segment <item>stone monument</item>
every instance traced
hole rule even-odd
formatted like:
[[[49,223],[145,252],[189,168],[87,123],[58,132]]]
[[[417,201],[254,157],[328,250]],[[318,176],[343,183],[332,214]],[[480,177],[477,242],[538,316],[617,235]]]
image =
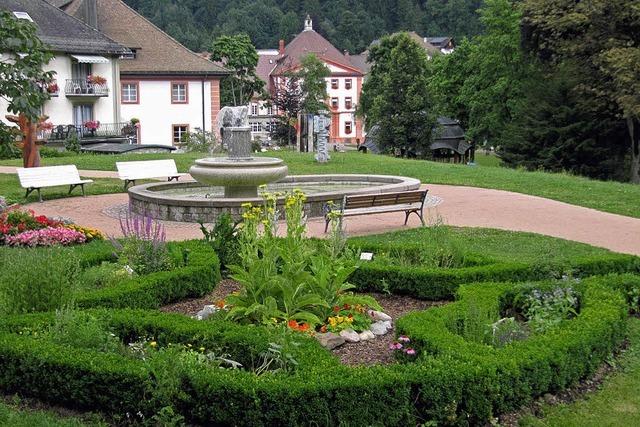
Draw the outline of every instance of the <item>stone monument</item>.
[[[331,123],[330,118],[325,115],[314,116],[313,122],[314,128],[314,133],[316,134],[317,148],[317,152],[315,156],[316,162],[325,163],[330,160],[329,151],[329,132]]]

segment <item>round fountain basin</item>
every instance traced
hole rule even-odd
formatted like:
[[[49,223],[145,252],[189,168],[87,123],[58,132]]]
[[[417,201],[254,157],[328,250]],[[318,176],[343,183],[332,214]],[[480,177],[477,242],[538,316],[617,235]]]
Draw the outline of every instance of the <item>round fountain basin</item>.
[[[148,215],[162,220],[211,223],[222,213],[226,212],[239,219],[242,213],[242,204],[247,202],[260,206],[263,201],[261,197],[250,197],[230,198],[224,197],[225,189],[220,186],[211,186],[197,182],[164,182],[134,186],[129,189],[130,208],[135,212]],[[323,216],[325,207],[328,202],[341,203],[344,195],[381,193],[414,190],[419,189],[421,183],[417,179],[397,176],[375,175],[336,174],[334,175],[303,175],[289,176],[267,185],[266,192],[290,192],[294,189],[299,189],[306,194],[305,212],[310,218]],[[283,198],[279,198],[279,203],[283,203]]]

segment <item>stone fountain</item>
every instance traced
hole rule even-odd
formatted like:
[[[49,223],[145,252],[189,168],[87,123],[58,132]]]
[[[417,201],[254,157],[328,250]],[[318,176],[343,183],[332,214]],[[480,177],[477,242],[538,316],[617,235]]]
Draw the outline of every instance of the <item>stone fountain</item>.
[[[251,129],[248,124],[248,107],[243,106],[239,107],[223,107],[217,117],[223,144],[228,150],[228,157],[214,157],[198,159],[189,171],[192,177],[200,183],[212,186],[224,186],[224,197],[229,199],[254,198],[258,195],[258,186],[277,181],[287,176],[288,168],[282,159],[262,157],[257,158],[251,156]]]

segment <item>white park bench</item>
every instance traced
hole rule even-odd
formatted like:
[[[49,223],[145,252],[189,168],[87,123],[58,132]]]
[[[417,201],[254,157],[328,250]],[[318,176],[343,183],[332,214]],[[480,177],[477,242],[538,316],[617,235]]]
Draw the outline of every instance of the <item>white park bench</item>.
[[[181,177],[187,175],[186,173],[178,173],[174,159],[168,159],[164,160],[137,161],[123,162],[116,162],[119,179],[125,181],[124,187],[125,191],[131,182],[135,185],[135,181],[141,179],[150,179],[166,177],[168,181],[177,180]]]
[[[40,188],[69,185],[69,195],[77,185],[81,187],[83,196],[85,195],[84,184],[92,183],[92,180],[84,180],[80,178],[79,173],[75,165],[64,165],[60,166],[37,167],[31,168],[17,168],[17,172],[21,186],[26,189],[25,199],[32,191],[37,190],[40,203],[42,199]]]

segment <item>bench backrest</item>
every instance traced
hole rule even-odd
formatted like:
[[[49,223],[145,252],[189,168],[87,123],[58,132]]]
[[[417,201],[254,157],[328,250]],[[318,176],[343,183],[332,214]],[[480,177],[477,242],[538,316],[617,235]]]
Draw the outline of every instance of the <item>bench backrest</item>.
[[[116,162],[116,165],[120,179],[141,179],[174,176],[178,174],[177,168],[174,159],[165,159],[163,160],[137,161],[123,162]]]
[[[404,204],[423,203],[427,194],[427,190],[418,190],[414,191],[410,191],[391,193],[386,193],[362,195],[348,195],[344,197],[343,209],[353,209],[393,205]]]
[[[81,181],[76,165],[63,165],[61,166],[38,167],[32,168],[17,168],[17,172],[21,186],[24,188],[36,188],[60,185],[69,185]]]

